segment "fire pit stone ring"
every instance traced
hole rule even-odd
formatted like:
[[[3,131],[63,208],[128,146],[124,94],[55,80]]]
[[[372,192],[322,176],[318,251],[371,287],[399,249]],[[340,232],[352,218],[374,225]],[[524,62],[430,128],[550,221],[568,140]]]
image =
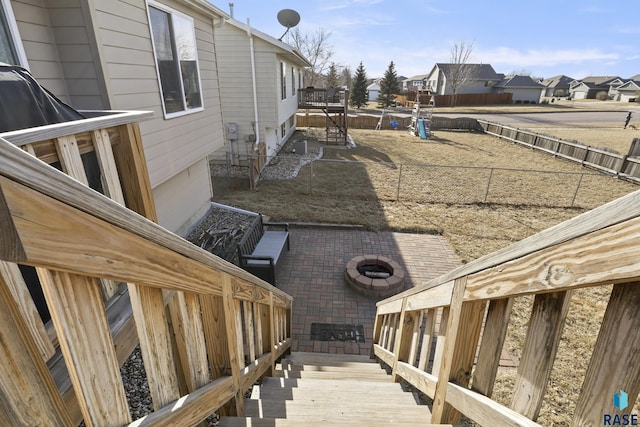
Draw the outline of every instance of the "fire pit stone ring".
[[[401,266],[396,262],[384,256],[372,255],[363,255],[354,257],[346,264],[345,271],[345,280],[352,289],[361,294],[367,296],[374,296],[380,298],[386,298],[401,291],[404,285],[405,273]]]

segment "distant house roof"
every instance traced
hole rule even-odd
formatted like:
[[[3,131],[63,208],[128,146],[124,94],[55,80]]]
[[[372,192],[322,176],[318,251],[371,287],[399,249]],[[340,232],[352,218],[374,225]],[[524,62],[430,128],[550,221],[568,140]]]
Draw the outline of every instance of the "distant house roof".
[[[425,74],[421,74],[423,75],[417,75],[404,79],[404,81],[419,81],[424,80],[429,76]]]
[[[489,64],[464,64],[442,63],[436,63],[436,65],[444,74],[447,77],[453,74],[457,67],[461,66],[464,74],[467,75],[472,76],[472,79],[479,80],[501,80],[505,75],[496,73],[492,66]]]
[[[615,80],[621,78],[618,76],[589,76],[579,80],[580,81],[588,85],[592,85],[599,86],[606,85]]]
[[[640,90],[640,78],[637,80],[630,80],[618,87],[618,90],[621,91],[636,90]]]
[[[558,75],[553,77],[545,79],[541,83],[542,85],[549,88],[557,88],[555,89],[569,88],[571,82],[575,81],[575,79],[565,75]]]
[[[544,86],[540,83],[533,80],[530,76],[526,75],[516,75],[512,76],[508,76],[504,78],[499,82],[494,85],[494,87],[513,88],[538,88],[542,89]]]
[[[629,80],[638,81],[640,81],[640,74],[636,74],[636,75],[630,77]]]

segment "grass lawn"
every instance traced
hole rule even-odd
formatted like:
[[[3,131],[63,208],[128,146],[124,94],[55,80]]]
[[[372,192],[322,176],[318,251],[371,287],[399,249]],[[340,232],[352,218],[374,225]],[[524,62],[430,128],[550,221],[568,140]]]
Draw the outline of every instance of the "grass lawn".
[[[267,214],[275,221],[292,221],[361,224],[370,229],[443,234],[464,261],[471,261],[577,215],[591,208],[637,190],[637,185],[611,177],[601,177],[590,181],[578,207],[564,207],[505,203],[499,200],[494,203],[425,203],[407,200],[394,201],[388,196],[389,186],[379,164],[353,169],[336,162],[303,167],[296,179],[285,181],[261,181],[257,191],[234,191],[216,201]],[[324,158],[330,159],[461,166],[502,167],[551,171],[594,172],[572,163],[483,134],[460,132],[435,132],[435,137],[425,142],[411,136],[407,132],[352,130],[351,134],[358,147],[349,150],[324,147]],[[568,425],[608,299],[610,287],[574,290],[572,302],[542,410],[538,422],[543,425]],[[519,358],[531,309],[532,297],[521,297],[515,302],[505,346],[515,358]],[[494,393],[494,399],[508,405],[516,369],[501,368]],[[530,183],[548,192],[558,192],[558,199],[575,187],[549,186],[544,181]],[[349,187],[357,187],[359,192],[374,197],[335,197]],[[588,129],[584,133],[572,128],[572,138],[584,143],[580,138],[595,131]],[[462,176],[450,177],[452,183],[463,182],[472,187],[476,184]],[[605,141],[613,131],[604,128],[598,138]],[[521,188],[511,188],[506,180],[503,185],[504,191],[519,192]],[[304,139],[312,140],[314,130],[307,130]],[[313,178],[314,192],[308,193],[309,178]]]

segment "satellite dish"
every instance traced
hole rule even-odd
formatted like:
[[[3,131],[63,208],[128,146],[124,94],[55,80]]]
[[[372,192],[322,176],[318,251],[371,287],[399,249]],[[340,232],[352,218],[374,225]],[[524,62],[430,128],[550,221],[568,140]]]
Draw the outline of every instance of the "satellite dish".
[[[278,39],[281,40],[285,36],[290,29],[294,27],[298,24],[300,20],[300,16],[298,12],[294,10],[290,9],[283,9],[278,12],[277,17],[280,24],[287,28],[286,32]]]

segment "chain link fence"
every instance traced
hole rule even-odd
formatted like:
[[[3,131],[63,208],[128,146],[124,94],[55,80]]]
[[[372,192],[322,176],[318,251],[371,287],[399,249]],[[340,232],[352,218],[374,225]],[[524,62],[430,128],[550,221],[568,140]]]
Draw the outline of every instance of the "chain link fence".
[[[460,166],[455,166],[340,160],[312,159],[294,156],[275,156],[262,172],[258,187],[258,191],[281,192],[317,197],[362,199],[425,203],[464,204],[482,203],[533,206],[593,208],[632,191],[632,185],[609,175],[593,172],[576,172]],[[248,189],[248,168],[242,165],[220,165],[212,173],[213,191],[219,195],[234,191]]]

